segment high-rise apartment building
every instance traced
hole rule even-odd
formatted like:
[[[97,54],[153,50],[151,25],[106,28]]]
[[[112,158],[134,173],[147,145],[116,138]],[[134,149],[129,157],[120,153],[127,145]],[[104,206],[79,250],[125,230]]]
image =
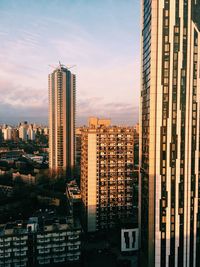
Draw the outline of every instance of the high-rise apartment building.
[[[74,167],[75,149],[75,101],[76,79],[75,75],[70,72],[67,68],[61,65],[53,71],[49,76],[49,165],[50,169],[58,171],[68,170],[71,174]]]
[[[33,142],[35,139],[35,134],[36,136],[35,131],[33,128],[33,125],[29,125],[28,129],[27,130],[27,136],[28,140],[32,140]]]
[[[110,120],[96,120],[92,119],[89,123],[90,127],[82,128],[81,145],[81,192],[84,208],[86,228],[88,232],[111,228],[120,223],[129,222],[133,222],[133,173],[134,151],[134,129],[131,127],[126,127],[110,126]]]
[[[23,141],[27,141],[28,137],[27,139],[27,127],[22,125],[19,127],[19,138]]]
[[[3,129],[2,129],[4,140],[12,140],[12,138],[13,128],[11,126],[5,125]]]
[[[142,77],[140,123],[141,132],[140,137],[140,208],[141,212],[140,219],[142,266],[149,267],[188,267],[200,266],[199,256],[200,228],[200,204],[199,153],[199,117],[200,69],[199,65],[200,59],[200,0],[142,0],[142,11]]]

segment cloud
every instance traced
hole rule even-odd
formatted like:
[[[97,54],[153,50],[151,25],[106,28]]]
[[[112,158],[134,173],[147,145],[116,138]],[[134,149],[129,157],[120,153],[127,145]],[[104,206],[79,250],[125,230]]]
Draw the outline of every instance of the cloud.
[[[40,122],[47,123],[48,119],[48,101],[47,92],[43,89],[26,88],[22,86],[16,85],[11,82],[1,81],[0,84],[0,92],[1,96],[0,101],[0,112],[1,116],[0,123],[14,123],[18,122],[22,120],[28,120],[31,122]],[[93,116],[111,118],[113,123],[120,124],[132,125],[138,121],[138,108],[136,107],[134,108],[132,104],[128,104],[125,102],[106,102],[106,98],[100,97],[89,97],[91,98],[78,99],[77,104],[77,125],[82,125],[87,123],[88,117]]]
[[[0,10],[2,22],[0,26],[0,60],[1,64],[0,75],[0,119],[16,121],[26,116],[37,121],[43,120],[47,122],[48,110],[48,98],[47,89],[48,74],[51,70],[48,65],[56,65],[59,60],[65,65],[78,65],[71,71],[77,73],[77,122],[81,124],[86,122],[88,116],[94,115],[112,118],[114,122],[132,124],[133,121],[138,121],[139,83],[139,67],[140,56],[136,48],[133,17],[131,13],[128,17],[123,16],[132,9],[128,8],[133,3],[119,5],[121,1],[116,5],[109,1],[112,11],[100,1],[92,1],[92,4],[85,4],[85,0],[72,4],[69,0],[63,9],[53,2],[47,6],[43,4],[40,5],[31,0],[28,6],[25,0],[23,5],[12,8],[7,7],[4,12]]]
[[[139,118],[139,108],[132,105],[125,102],[115,102],[117,103],[109,102],[105,102],[105,98],[95,97],[91,97],[93,98],[88,98],[84,100],[80,100],[77,107],[77,124],[80,125],[85,124],[87,123],[88,117],[95,116],[102,118],[108,118],[112,120],[113,124],[130,125],[132,125],[138,122]]]
[[[48,105],[47,98],[47,91],[42,88],[24,87],[26,86],[18,85],[17,83],[13,83],[9,81],[4,80],[0,80],[0,92],[1,96],[0,100],[0,104],[6,104],[20,109],[23,108],[37,108],[41,106],[46,106]]]

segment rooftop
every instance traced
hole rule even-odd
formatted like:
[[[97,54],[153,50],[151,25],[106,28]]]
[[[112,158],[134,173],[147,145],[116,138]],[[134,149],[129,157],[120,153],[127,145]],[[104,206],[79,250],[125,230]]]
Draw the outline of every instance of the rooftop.
[[[60,217],[53,213],[54,214],[44,211],[46,212],[41,212],[36,214],[38,216],[30,217],[27,221],[23,220],[13,222],[9,222],[0,226],[0,237],[5,236],[9,236],[27,234],[31,231],[33,231],[29,228],[31,224],[37,226],[33,228],[35,233],[36,232],[41,233],[42,231],[47,232],[60,231],[70,229],[81,229],[80,224],[78,221],[74,221],[72,217]]]
[[[79,188],[75,180],[70,181],[67,185],[67,194],[70,199],[75,200],[80,200],[81,198],[81,193]]]

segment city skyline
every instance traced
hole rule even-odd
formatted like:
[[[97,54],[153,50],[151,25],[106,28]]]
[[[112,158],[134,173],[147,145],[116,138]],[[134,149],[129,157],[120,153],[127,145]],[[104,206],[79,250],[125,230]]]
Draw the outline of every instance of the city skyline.
[[[53,1],[49,2],[43,1],[39,4],[29,0],[29,6],[23,1],[1,1],[0,6],[1,23],[0,28],[0,58],[2,65],[0,72],[0,91],[2,96],[0,102],[0,123],[14,123],[24,120],[47,123],[48,113],[48,87],[47,74],[51,73],[52,69],[49,65],[57,66],[59,60],[66,65],[76,65],[73,71],[77,76],[77,125],[86,124],[88,116],[96,116],[112,118],[113,123],[126,124],[133,124],[138,122],[139,102],[139,93],[140,71],[138,67],[140,59],[139,50],[140,42],[139,1],[116,2],[107,0],[101,1],[80,1],[66,1],[62,4],[62,8]]]
[[[143,267],[200,267],[200,46],[200,0],[39,0],[0,0],[0,95],[0,267],[50,266]]]

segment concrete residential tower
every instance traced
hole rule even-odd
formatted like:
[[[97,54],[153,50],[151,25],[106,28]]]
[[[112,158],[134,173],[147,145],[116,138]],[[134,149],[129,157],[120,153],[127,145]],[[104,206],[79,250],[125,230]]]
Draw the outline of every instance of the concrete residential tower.
[[[75,148],[75,101],[76,79],[75,75],[70,72],[67,68],[61,65],[53,71],[49,76],[49,166],[51,170],[58,171],[62,171],[66,170],[69,174],[74,169]]]
[[[200,58],[200,0],[142,0],[142,77],[140,121],[140,205],[141,214],[140,218],[142,266],[149,267],[189,267],[200,266],[200,250],[199,246],[200,236],[200,198],[199,161],[199,118],[200,70],[199,66]]]
[[[101,120],[93,118],[89,122],[89,127],[82,128],[81,145],[81,192],[84,209],[86,227],[88,232],[91,232],[114,227],[120,223],[133,221],[133,174],[134,152],[134,131],[133,127],[110,126],[110,120]]]

